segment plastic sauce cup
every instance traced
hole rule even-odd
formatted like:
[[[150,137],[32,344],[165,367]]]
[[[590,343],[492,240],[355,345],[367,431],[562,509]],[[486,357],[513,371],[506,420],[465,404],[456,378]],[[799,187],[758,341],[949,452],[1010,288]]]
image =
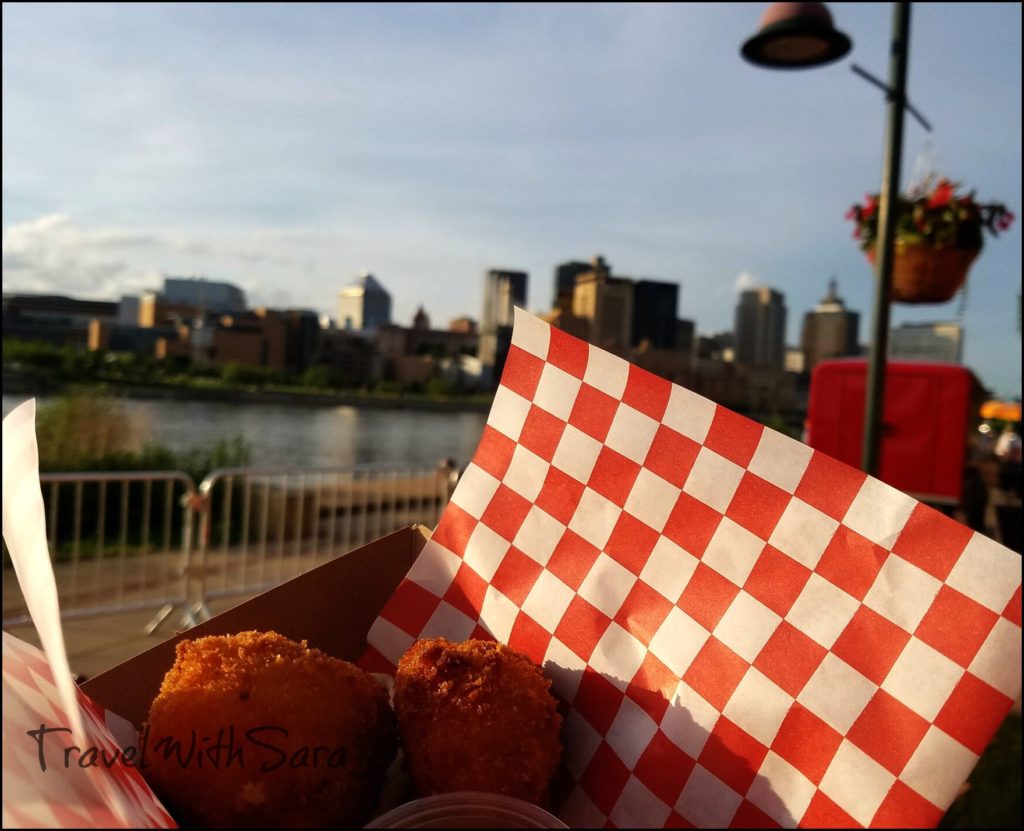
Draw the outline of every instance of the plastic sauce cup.
[[[364,827],[368,829],[387,828],[531,828],[564,829],[569,827],[546,811],[528,802],[499,794],[476,792],[456,792],[425,797],[402,805],[376,818]]]

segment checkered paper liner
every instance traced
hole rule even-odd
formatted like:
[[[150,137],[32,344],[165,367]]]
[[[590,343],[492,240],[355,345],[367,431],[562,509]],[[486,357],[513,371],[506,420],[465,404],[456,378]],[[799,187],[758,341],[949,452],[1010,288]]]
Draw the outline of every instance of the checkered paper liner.
[[[94,704],[72,681],[63,638],[55,582],[46,539],[44,510],[38,475],[38,452],[34,427],[36,403],[30,399],[3,419],[3,534],[16,575],[45,652],[4,632],[2,654],[3,708],[3,826],[57,828],[176,827],[135,767],[122,761],[118,749],[137,745],[137,736],[125,721]],[[44,727],[53,730],[42,736],[42,756],[38,739],[30,733]]]
[[[65,750],[79,744],[66,733],[50,733],[44,737],[46,772],[41,769],[38,743],[27,733],[42,726],[55,727],[68,725],[70,719],[60,706],[51,668],[44,653],[35,647],[3,632],[3,731],[4,741],[3,790],[3,827],[77,828],[96,827],[174,828],[173,822],[135,768],[119,764],[82,769],[77,764],[81,753],[69,751],[70,768],[64,768]],[[107,726],[107,713],[79,690],[78,697],[90,743],[109,759],[114,759],[120,748]],[[98,785],[96,777],[103,777],[119,791],[126,810],[124,816],[119,815]]]
[[[559,816],[574,826],[821,827],[936,826],[1021,690],[1021,561],[1018,555],[873,478],[517,311],[511,350],[480,444],[427,546],[371,628],[363,666],[389,672],[417,637],[494,637],[541,663],[566,707],[563,735],[571,786]]]

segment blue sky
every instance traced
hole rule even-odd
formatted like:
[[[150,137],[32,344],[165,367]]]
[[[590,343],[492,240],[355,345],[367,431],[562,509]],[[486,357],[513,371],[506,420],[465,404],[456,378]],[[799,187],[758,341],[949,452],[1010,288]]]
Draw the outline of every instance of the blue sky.
[[[408,323],[420,303],[439,327],[461,313],[479,317],[483,271],[494,266],[529,271],[529,308],[549,309],[555,265],[601,253],[619,274],[680,282],[680,313],[706,332],[731,328],[738,285],[765,284],[784,291],[789,311],[788,340],[797,342],[800,322],[835,277],[849,306],[862,312],[861,341],[869,336],[871,271],[852,238],[845,210],[880,183],[885,114],[883,94],[849,70],[853,61],[880,77],[887,77],[891,4],[829,4],[837,26],[852,38],[855,48],[845,60],[817,70],[782,72],[753,68],[739,57],[740,44],[755,31],[765,4],[326,5],[16,4],[3,5],[3,289],[106,297],[159,286],[163,274],[197,274],[237,283],[258,303],[303,306],[334,314],[338,290],[367,268],[392,292],[397,322]],[[1021,213],[1021,5],[919,3],[912,6],[909,97],[933,124],[932,146],[936,169]],[[966,304],[893,308],[893,322],[960,319],[966,330],[965,361],[996,394],[1021,394],[1021,352],[1016,303],[1021,287],[1020,223],[987,245],[972,269]],[[904,151],[904,184],[925,147],[926,132],[908,118]]]

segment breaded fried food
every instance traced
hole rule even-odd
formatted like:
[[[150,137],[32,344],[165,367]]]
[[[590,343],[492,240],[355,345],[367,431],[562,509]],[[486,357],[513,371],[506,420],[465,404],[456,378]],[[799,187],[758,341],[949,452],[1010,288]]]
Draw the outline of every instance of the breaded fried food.
[[[219,828],[264,827],[268,828],[361,826],[371,813],[386,770],[397,749],[397,731],[386,691],[371,675],[349,663],[272,632],[247,631],[233,636],[206,637],[178,643],[175,662],[165,677],[149,714],[144,775],[180,825]]]
[[[513,796],[545,807],[548,801],[549,789],[561,759],[561,718],[550,690],[551,682],[542,675],[540,668],[524,655],[504,645],[476,639],[458,643],[441,638],[416,642],[400,660],[395,679],[394,703],[403,749],[410,774],[421,796],[458,791],[485,791]]]

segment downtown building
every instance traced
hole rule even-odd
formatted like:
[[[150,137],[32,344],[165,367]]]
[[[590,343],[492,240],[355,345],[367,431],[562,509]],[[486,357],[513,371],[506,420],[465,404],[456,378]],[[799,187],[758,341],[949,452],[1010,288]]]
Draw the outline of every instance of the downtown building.
[[[552,303],[552,308],[560,310],[567,314],[571,314],[577,276],[591,271],[595,266],[591,263],[580,261],[570,261],[556,266],[554,284],[554,295]]]
[[[198,365],[223,367],[236,364],[299,374],[314,365],[320,348],[320,327],[317,313],[308,309],[248,308],[245,291],[233,284],[199,277],[165,277],[162,289],[145,291],[139,295],[121,297],[116,320],[92,319],[88,332],[88,349],[95,350],[149,354],[158,360],[179,359]]]
[[[583,337],[592,344],[620,356],[624,356],[632,344],[632,331],[634,302],[632,281],[627,278],[612,276],[610,265],[600,255],[592,259],[591,270],[577,274],[573,293],[572,316],[582,323]]]
[[[298,373],[306,370],[316,363],[321,347],[321,333],[317,312],[304,309],[277,309],[260,307],[231,315],[209,313],[186,320],[180,320],[169,327],[141,327],[136,331],[94,325],[90,332],[90,349],[136,351],[148,331],[154,335],[153,354],[158,360],[178,356],[189,359],[193,364],[224,367],[230,363]]]
[[[772,415],[792,412],[800,407],[795,373],[786,370],[787,351],[785,336],[787,311],[782,293],[765,286],[741,292],[735,315],[734,359],[721,380],[727,383],[717,392],[708,396],[756,418],[757,414]]]
[[[613,275],[609,262],[598,254],[589,263],[570,261],[556,267],[554,285],[554,309],[542,319],[563,331],[628,360],[642,368],[677,383],[688,383],[692,369],[694,338],[693,321],[677,319],[680,288],[677,283]]]
[[[230,283],[198,277],[183,278],[179,277],[166,277],[161,295],[161,301],[170,304],[195,306],[210,312],[226,314],[244,312],[247,308],[245,294],[243,290]]]
[[[111,324],[116,323],[120,308],[117,302],[28,293],[5,294],[2,299],[2,325],[4,338],[15,338],[46,341],[56,346],[71,346],[82,349],[87,346],[91,321],[98,320]]]
[[[390,324],[392,303],[390,295],[368,270],[339,292],[338,319],[338,328],[343,330],[372,332],[379,328]]]
[[[860,355],[859,340],[860,314],[847,309],[838,294],[836,280],[830,280],[827,294],[813,310],[805,315],[801,336],[801,348],[803,357],[801,372],[811,372],[820,361],[835,358]]]
[[[239,315],[248,310],[244,291],[233,284],[199,277],[165,277],[162,290],[142,292],[138,297],[123,297],[121,303],[120,322],[129,326],[136,325],[146,329],[163,328],[210,315]]]
[[[680,321],[677,317],[679,286],[675,283],[643,279],[635,281],[633,285],[633,313],[631,346],[636,347],[645,342],[655,349],[673,350],[683,347],[688,323],[692,342],[692,322]]]
[[[743,291],[735,311],[735,360],[737,364],[750,367],[760,367],[783,370],[785,363],[786,348],[785,344],[786,308],[783,294],[768,287],[762,287]]]
[[[510,347],[515,307],[526,308],[528,273],[521,271],[493,269],[486,272],[484,279],[484,302],[479,328],[478,355],[483,383],[489,386],[496,386],[501,376]]]
[[[963,327],[955,321],[935,322],[905,323],[891,329],[889,341],[889,355],[892,360],[939,362],[957,364],[962,363],[963,337]]]
[[[564,314],[564,278],[568,272],[574,279],[570,317],[575,319],[566,327],[596,346],[623,356],[640,346],[646,349],[674,350],[693,339],[691,334],[688,338],[686,323],[677,319],[679,286],[675,283],[645,279],[639,280],[613,275],[610,266],[602,256],[595,256],[585,271],[578,262],[564,264],[556,270],[556,305]]]

